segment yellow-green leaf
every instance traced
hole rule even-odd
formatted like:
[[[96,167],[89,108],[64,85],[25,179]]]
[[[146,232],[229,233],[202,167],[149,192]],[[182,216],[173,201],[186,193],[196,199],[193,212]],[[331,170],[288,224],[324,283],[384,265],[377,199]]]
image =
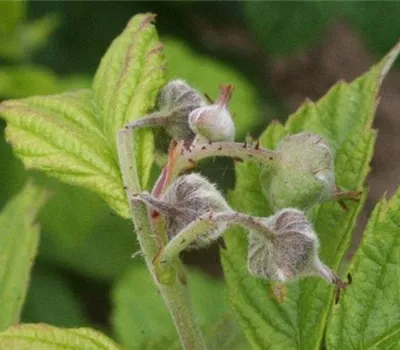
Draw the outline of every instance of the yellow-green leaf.
[[[388,203],[384,198],[378,203],[369,220],[362,243],[354,257],[348,270],[352,277],[352,284],[341,294],[340,301],[333,309],[332,316],[327,328],[327,343],[329,349],[397,349],[400,345],[400,297],[399,293],[400,287],[400,187],[397,192]]]
[[[63,329],[44,324],[25,324],[12,327],[0,334],[0,350],[9,350],[13,349],[24,350],[118,350],[120,349],[115,342],[99,332],[89,328],[77,328]]]
[[[0,104],[0,114],[7,122],[6,136],[18,157],[22,159],[26,167],[43,171],[67,183],[84,187],[96,192],[115,210],[123,217],[129,217],[129,210],[124,191],[117,159],[116,142],[116,132],[128,121],[144,115],[154,104],[158,91],[164,82],[164,59],[155,28],[151,22],[154,16],[149,14],[133,16],[121,35],[116,38],[103,58],[94,80],[93,89],[78,90],[58,95],[46,96],[37,96],[24,99],[6,101]],[[143,130],[138,133],[135,144],[138,169],[142,186],[146,187],[152,165],[153,149],[153,137],[151,131]]]
[[[123,33],[115,39],[102,59],[94,78],[93,89],[96,102],[99,108],[99,117],[105,136],[109,140],[113,153],[116,153],[116,132],[126,123],[143,117],[154,105],[159,90],[165,83],[164,71],[166,62],[162,51],[163,47],[159,41],[156,29],[152,23],[154,17],[153,13],[134,16],[129,22]],[[151,130],[139,130],[135,144],[138,169],[141,180],[142,186],[146,186],[150,174],[154,148]]]
[[[22,191],[8,202],[0,213],[0,326],[0,331],[4,330],[10,326],[19,322],[21,310],[26,294],[28,286],[31,267],[36,254],[39,241],[39,226],[36,222],[36,217],[47,196],[43,189],[37,187],[29,182]]]
[[[23,161],[26,168],[41,170],[60,179],[65,182],[86,187],[98,193],[120,214],[127,216],[127,205],[121,182],[120,172],[109,147],[102,134],[92,102],[92,91],[87,89],[56,95],[31,97],[23,99],[6,101],[0,104],[0,112],[7,122],[6,139],[11,144],[16,155]]]

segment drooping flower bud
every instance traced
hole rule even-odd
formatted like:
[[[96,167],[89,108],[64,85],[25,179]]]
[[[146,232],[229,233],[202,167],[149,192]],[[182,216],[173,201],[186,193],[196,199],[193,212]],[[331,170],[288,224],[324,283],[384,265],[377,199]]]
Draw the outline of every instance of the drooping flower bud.
[[[152,127],[163,126],[169,136],[177,140],[184,140],[190,142],[194,139],[195,134],[189,126],[188,119],[190,112],[197,109],[208,105],[208,103],[202,94],[188,85],[184,80],[177,79],[171,81],[161,89],[157,99],[154,112],[140,119],[126,125],[126,127],[133,129],[143,127]]]
[[[140,119],[126,125],[127,128],[134,129],[144,127],[152,127],[163,126],[168,135],[177,140],[184,140],[189,144],[197,135],[203,138],[213,141],[233,140],[235,135],[235,126],[227,108],[228,103],[231,97],[233,90],[233,85],[222,86],[219,98],[213,105],[199,92],[191,87],[184,81],[180,79],[176,79],[171,81],[161,89],[156,102],[155,111],[148,115]]]
[[[166,190],[159,199],[147,194],[140,194],[141,199],[166,217],[167,235],[170,240],[189,224],[206,213],[216,213],[231,210],[221,193],[217,190],[213,184],[203,177],[195,173],[178,177]],[[212,230],[200,236],[188,246],[188,249],[195,249],[205,247],[216,240],[223,232],[227,228],[227,223],[221,222]]]
[[[303,276],[319,276],[331,283],[343,288],[347,285],[339,279],[336,274],[321,262],[318,256],[319,241],[316,235],[303,212],[290,208],[281,210],[273,216],[265,219],[264,223],[271,231],[275,235],[271,238],[258,231],[252,230],[249,239],[248,267],[251,274],[261,278],[284,282]]]
[[[197,134],[208,140],[215,142],[220,141],[233,141],[235,137],[235,126],[227,106],[232,95],[233,89],[234,89],[232,85],[225,85],[220,87],[220,95],[218,100],[214,104],[200,107],[192,111],[189,115],[189,124],[191,129]]]
[[[192,88],[184,81],[180,79],[176,79],[169,82],[161,91],[157,100],[157,107],[162,114],[169,115],[168,122],[165,127],[165,129],[172,138],[186,140],[191,140],[195,137],[193,130],[189,127],[188,118],[189,114],[194,110],[206,106],[207,102],[203,96],[196,90]]]
[[[307,209],[316,204],[332,198],[335,192],[334,159],[328,144],[321,136],[306,132],[291,135],[282,140],[277,149],[277,165],[271,172],[270,169],[261,172],[260,180],[263,192],[273,209],[278,210],[284,208],[293,207],[301,209]]]

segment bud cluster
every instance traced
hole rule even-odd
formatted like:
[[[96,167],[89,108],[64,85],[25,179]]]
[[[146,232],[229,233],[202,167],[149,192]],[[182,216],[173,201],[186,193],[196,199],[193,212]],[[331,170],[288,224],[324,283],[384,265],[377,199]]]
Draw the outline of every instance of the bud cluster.
[[[169,265],[182,250],[202,248],[212,243],[231,225],[239,225],[245,228],[249,238],[248,257],[248,268],[251,274],[256,277],[284,282],[304,276],[318,276],[343,288],[347,286],[318,258],[319,240],[304,212],[311,207],[326,200],[348,198],[345,192],[339,192],[335,186],[333,154],[328,144],[321,136],[306,132],[288,136],[283,139],[275,151],[260,148],[258,143],[253,145],[232,142],[235,136],[235,127],[227,106],[234,90],[231,85],[221,86],[219,100],[211,104],[198,92],[182,80],[173,80],[162,89],[157,100],[156,112],[127,126],[131,128],[162,125],[170,136],[180,142],[170,150],[168,164],[157,182],[152,194],[144,193],[136,195],[135,199],[142,201],[164,217],[169,242],[157,257],[156,266]],[[188,169],[188,165],[204,158],[216,156],[229,156],[235,159],[261,162],[260,184],[263,192],[275,214],[269,217],[257,217],[235,212],[231,209],[222,195],[207,179],[195,173],[180,175],[182,170]],[[349,192],[354,197],[355,192]]]

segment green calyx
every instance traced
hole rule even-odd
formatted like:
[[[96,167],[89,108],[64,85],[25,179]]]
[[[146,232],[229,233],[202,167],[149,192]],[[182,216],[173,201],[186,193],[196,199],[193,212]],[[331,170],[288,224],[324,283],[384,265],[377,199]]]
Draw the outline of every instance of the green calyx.
[[[299,133],[285,138],[280,144],[277,149],[277,165],[272,169],[266,169],[262,171],[260,175],[261,187],[263,192],[272,208],[275,210],[291,207],[305,210],[332,197],[334,192],[335,184],[333,156],[327,143],[321,136],[310,133]]]

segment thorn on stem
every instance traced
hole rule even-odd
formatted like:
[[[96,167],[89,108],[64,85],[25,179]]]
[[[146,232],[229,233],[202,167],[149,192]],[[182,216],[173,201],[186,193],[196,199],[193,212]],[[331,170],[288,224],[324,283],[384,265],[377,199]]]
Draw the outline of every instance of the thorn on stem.
[[[137,257],[142,255],[143,254],[141,250],[139,250],[135,252],[131,255],[131,259],[135,259]]]

